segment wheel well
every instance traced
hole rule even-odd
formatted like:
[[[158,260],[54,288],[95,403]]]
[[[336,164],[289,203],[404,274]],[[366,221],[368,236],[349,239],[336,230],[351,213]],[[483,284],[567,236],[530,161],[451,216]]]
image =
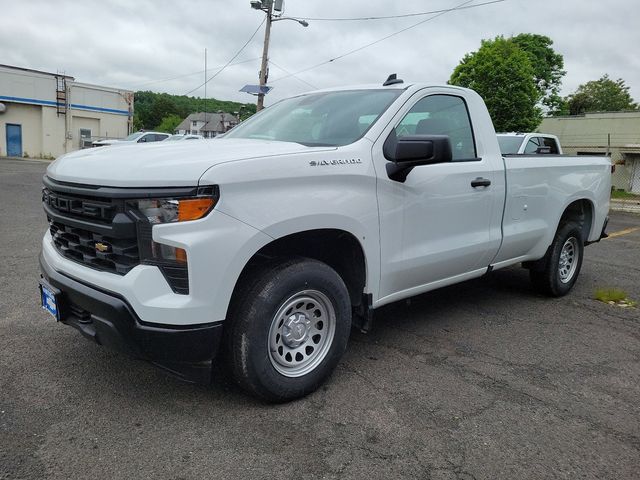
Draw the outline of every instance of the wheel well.
[[[589,237],[593,219],[593,205],[588,199],[582,199],[573,202],[565,209],[559,223],[559,227],[568,222],[573,221],[579,224],[582,232],[583,242],[586,242]]]
[[[311,258],[325,263],[335,270],[344,282],[348,290],[352,305],[356,307],[361,305],[363,300],[363,294],[366,281],[366,268],[364,252],[358,240],[350,233],[342,230],[332,229],[319,229],[295,233],[277,239],[263,247],[255,253],[244,268],[236,285],[240,284],[244,277],[250,272],[264,264],[277,258],[283,258],[295,256]]]

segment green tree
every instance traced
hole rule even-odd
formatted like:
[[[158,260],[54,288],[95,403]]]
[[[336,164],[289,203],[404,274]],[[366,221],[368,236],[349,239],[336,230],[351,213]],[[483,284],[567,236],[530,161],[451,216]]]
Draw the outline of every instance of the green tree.
[[[575,92],[566,98],[568,109],[570,115],[578,115],[586,112],[601,111],[615,111],[634,110],[638,109],[638,105],[630,95],[629,88],[622,79],[613,80],[606,74],[598,80],[588,82],[579,86]]]
[[[180,124],[183,119],[179,115],[172,114],[168,116],[163,118],[161,122],[155,129],[162,132],[173,133],[178,125]]]
[[[536,73],[531,63],[530,56],[510,39],[497,37],[493,40],[483,40],[479,50],[466,55],[455,69],[449,81],[450,84],[471,88],[480,94],[484,99],[497,131],[533,131],[540,124],[542,117],[541,110],[537,105],[540,93],[534,80]]]
[[[165,117],[178,114],[178,109],[173,100],[166,95],[160,95],[153,103],[148,113],[147,118],[143,120],[146,128],[157,128]]]
[[[562,108],[562,98],[559,94],[563,77],[567,72],[563,70],[564,64],[563,56],[555,51],[552,47],[553,42],[549,37],[537,34],[523,33],[509,39],[527,54],[534,70],[534,81],[540,97],[540,101],[542,106],[551,111],[556,111]]]

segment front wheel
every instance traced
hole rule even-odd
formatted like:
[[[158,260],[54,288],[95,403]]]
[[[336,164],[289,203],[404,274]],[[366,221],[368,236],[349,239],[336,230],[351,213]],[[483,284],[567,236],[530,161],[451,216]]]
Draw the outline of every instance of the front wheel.
[[[584,248],[581,227],[576,222],[568,222],[561,226],[556,233],[554,239],[543,260],[542,269],[530,269],[530,278],[535,289],[544,294],[557,297],[565,295],[570,291],[577,280],[582,264]]]
[[[227,358],[235,380],[247,392],[269,401],[286,401],[301,397],[317,389],[335,368],[346,348],[351,326],[351,305],[347,289],[340,276],[326,264],[312,259],[299,258],[284,261],[255,272],[240,288],[232,306],[226,338]]]

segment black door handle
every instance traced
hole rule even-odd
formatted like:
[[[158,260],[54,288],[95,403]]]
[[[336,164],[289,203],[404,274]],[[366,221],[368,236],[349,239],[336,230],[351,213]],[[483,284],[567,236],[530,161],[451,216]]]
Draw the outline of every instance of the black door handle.
[[[486,187],[490,186],[491,182],[489,179],[486,179],[481,177],[477,177],[476,179],[471,181],[471,185],[473,188],[482,187]]]

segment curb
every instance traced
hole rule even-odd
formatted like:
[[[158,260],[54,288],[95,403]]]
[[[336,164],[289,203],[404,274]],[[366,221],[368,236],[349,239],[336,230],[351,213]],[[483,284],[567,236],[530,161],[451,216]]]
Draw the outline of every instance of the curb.
[[[610,200],[610,209],[612,210],[633,213],[640,213],[640,199],[636,200],[628,200],[619,199],[615,200]]]
[[[50,160],[48,159],[37,158],[13,157],[0,156],[0,161],[10,160],[17,161],[30,161],[42,163],[50,163],[54,161],[55,159]]]

